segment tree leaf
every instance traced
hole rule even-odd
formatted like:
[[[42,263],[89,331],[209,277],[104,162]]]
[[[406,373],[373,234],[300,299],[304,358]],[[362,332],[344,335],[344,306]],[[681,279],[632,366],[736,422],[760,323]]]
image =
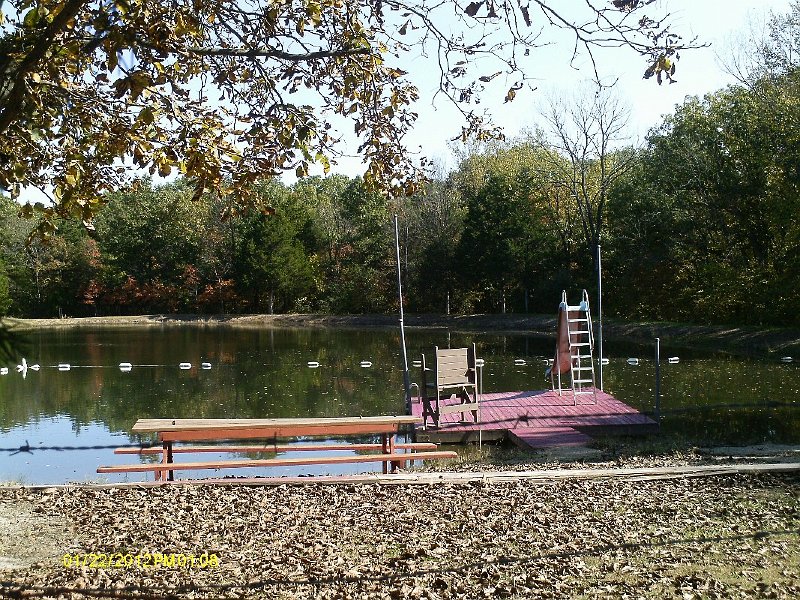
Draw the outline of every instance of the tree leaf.
[[[474,18],[480,8],[484,4],[484,0],[479,2],[472,2],[466,7],[464,11],[467,15]]]
[[[31,29],[36,27],[39,21],[39,14],[38,9],[34,7],[26,13],[23,19],[23,25],[27,28]]]

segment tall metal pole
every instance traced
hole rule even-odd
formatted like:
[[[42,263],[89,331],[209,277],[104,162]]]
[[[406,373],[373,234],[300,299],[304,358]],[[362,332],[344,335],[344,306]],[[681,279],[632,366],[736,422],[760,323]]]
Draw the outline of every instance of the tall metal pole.
[[[602,279],[601,256],[601,247],[599,243],[597,246],[597,264],[598,286],[598,329],[599,363],[599,386],[601,391],[604,391],[603,380],[603,340],[602,317]]]
[[[655,338],[656,343],[655,348],[655,416],[657,425],[660,429],[660,386],[661,382],[660,369],[660,338]]]
[[[411,406],[411,389],[404,330],[404,317],[400,253],[398,215],[394,215],[396,250],[397,272],[399,303],[399,319],[401,339],[401,346],[403,362],[403,379],[405,395],[406,409],[410,414]]]

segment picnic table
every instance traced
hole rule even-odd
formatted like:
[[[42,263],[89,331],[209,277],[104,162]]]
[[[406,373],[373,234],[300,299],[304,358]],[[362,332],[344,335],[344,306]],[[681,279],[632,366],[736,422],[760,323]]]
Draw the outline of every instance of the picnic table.
[[[395,436],[402,426],[409,427],[421,423],[422,418],[409,415],[357,417],[265,419],[138,419],[131,432],[138,434],[155,434],[162,447],[119,448],[114,451],[118,454],[162,454],[161,462],[97,467],[97,473],[154,472],[156,479],[174,480],[174,471],[250,467],[269,467],[302,465],[382,462],[384,473],[395,472],[398,466],[416,460],[451,458],[458,456],[452,451],[439,451],[434,443],[396,443]],[[356,450],[364,453],[341,456],[331,454],[303,457],[280,457],[265,459],[247,459],[175,462],[174,454],[181,453],[224,452],[285,452],[290,450]],[[339,436],[370,435],[380,435],[380,444],[310,444],[294,445],[278,444],[279,439],[314,437],[332,438]],[[196,442],[212,442],[224,440],[270,440],[259,445],[225,445],[213,444],[182,446],[175,443]]]

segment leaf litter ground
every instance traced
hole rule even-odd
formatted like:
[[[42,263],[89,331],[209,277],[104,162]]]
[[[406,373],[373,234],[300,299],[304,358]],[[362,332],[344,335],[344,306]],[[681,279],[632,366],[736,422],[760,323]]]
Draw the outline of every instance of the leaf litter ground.
[[[96,597],[153,598],[530,598],[666,598],[800,597],[800,476],[793,474],[680,478],[654,481],[586,480],[421,485],[185,486],[148,488],[56,488],[38,491],[0,486],[0,515],[23,514],[24,528],[0,539],[0,554],[12,552],[13,564],[0,564],[0,596],[71,598]],[[202,555],[205,551],[220,558],[217,567],[99,568],[64,566],[62,556],[93,553]],[[22,548],[41,544],[38,562],[29,563],[35,553]],[[25,543],[8,541],[25,535]]]

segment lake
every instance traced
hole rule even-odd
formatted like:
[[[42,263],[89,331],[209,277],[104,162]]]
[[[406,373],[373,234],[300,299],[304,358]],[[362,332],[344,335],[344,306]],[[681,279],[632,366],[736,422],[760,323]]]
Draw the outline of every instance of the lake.
[[[151,441],[129,435],[137,418],[245,418],[326,417],[404,413],[400,331],[353,329],[274,329],[169,325],[142,328],[51,329],[31,333],[24,357],[27,371],[19,372],[23,360],[4,365],[0,375],[0,480],[34,483],[143,480],[142,474],[99,476],[94,470],[100,465],[123,463],[131,459],[112,454],[114,446]],[[773,357],[741,357],[661,346],[662,430],[697,441],[733,445],[762,442],[793,443],[800,441],[798,362],[784,363]],[[553,355],[554,336],[448,332],[444,329],[407,329],[408,363],[437,346],[461,347],[475,342],[486,364],[483,376],[484,392],[545,389],[546,359]],[[604,389],[639,410],[653,412],[655,371],[653,344],[605,343],[604,354],[610,361],[604,368]],[[329,466],[234,470],[233,475],[275,474],[280,475],[362,472],[370,467],[347,465],[337,469]],[[420,381],[419,369],[411,367],[411,381]],[[629,357],[639,358],[639,365],[628,364]],[[679,362],[671,365],[666,359],[679,356]]]

